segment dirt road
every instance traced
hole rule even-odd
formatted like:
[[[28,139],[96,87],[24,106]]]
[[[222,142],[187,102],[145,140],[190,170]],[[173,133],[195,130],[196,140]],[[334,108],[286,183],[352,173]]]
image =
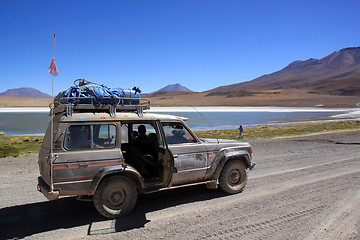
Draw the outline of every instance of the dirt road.
[[[106,220],[97,213],[91,202],[79,202],[70,197],[50,202],[35,190],[38,173],[36,158],[0,158],[0,238],[63,239],[200,239],[360,239],[360,132],[350,132],[289,139],[253,141],[254,157],[257,167],[249,173],[248,185],[242,193],[234,195],[227,195],[218,190],[208,190],[203,186],[198,186],[156,193],[140,197],[135,211],[124,219]]]

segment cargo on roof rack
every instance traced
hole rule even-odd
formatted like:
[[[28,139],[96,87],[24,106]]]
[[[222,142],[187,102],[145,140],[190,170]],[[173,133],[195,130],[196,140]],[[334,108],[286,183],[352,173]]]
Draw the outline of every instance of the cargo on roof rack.
[[[114,116],[117,111],[136,111],[140,117],[144,111],[142,110],[150,109],[150,99],[145,99],[140,97],[141,89],[134,87],[133,89],[109,88],[105,86],[82,79],[78,79],[74,81],[74,85],[75,85],[61,92],[55,97],[53,105],[53,112],[54,114],[62,112],[66,112],[68,116],[72,115],[73,111],[109,111],[110,115]]]

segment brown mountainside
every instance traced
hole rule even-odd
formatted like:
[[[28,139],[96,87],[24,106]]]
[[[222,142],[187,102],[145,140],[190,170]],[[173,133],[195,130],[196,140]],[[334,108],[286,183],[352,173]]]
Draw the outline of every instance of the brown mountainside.
[[[182,84],[176,83],[178,84],[167,85],[167,86],[162,88],[155,92],[170,92],[168,91],[173,92],[192,92],[191,90],[181,85]]]
[[[19,97],[38,98],[51,98],[51,96],[38,90],[34,88],[23,87],[21,88],[8,89],[7,91],[0,93],[0,96],[7,97]]]
[[[360,96],[360,47],[354,47],[352,48],[346,48],[335,52],[319,60],[311,58],[305,61],[298,60],[293,62],[281,70],[268,75],[265,75],[248,82],[240,83],[216,88],[209,91],[209,94],[214,94],[225,95],[229,97],[237,91],[244,95],[244,91],[251,92],[255,91],[278,89],[306,89],[308,92],[315,93],[350,96]]]

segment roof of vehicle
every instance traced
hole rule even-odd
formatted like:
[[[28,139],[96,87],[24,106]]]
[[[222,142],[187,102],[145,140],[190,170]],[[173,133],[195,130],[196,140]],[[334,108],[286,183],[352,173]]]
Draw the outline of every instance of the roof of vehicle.
[[[76,122],[99,121],[106,121],[129,120],[146,120],[150,121],[152,120],[173,121],[177,121],[182,120],[186,122],[187,118],[171,115],[163,114],[148,113],[144,113],[141,117],[136,113],[132,112],[117,112],[114,117],[111,117],[109,113],[105,112],[74,112],[71,117],[67,117],[64,113],[60,121],[65,122]]]

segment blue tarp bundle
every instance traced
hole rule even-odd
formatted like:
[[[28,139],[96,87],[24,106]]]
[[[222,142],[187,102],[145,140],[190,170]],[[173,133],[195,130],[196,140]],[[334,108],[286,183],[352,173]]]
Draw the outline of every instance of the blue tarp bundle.
[[[54,102],[60,104],[92,104],[96,105],[100,104],[121,105],[138,105],[140,102],[140,93],[136,90],[125,89],[117,88],[109,88],[105,86],[96,84],[87,84],[80,86],[72,86],[67,89],[62,91],[55,97]]]

